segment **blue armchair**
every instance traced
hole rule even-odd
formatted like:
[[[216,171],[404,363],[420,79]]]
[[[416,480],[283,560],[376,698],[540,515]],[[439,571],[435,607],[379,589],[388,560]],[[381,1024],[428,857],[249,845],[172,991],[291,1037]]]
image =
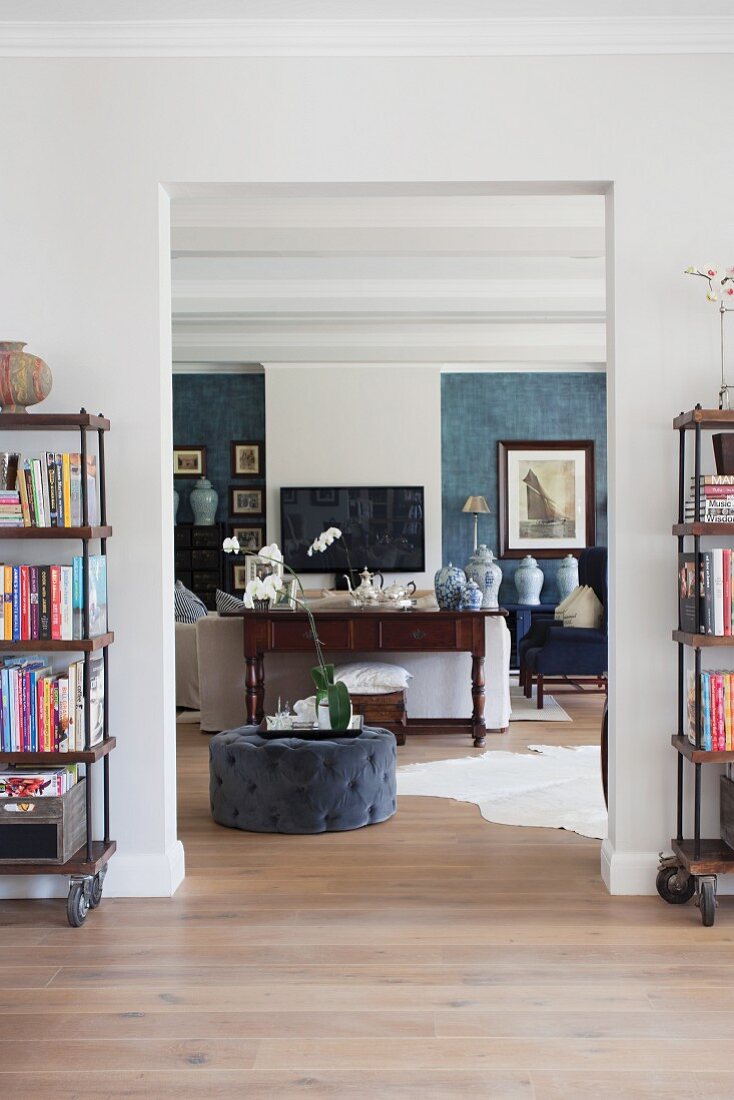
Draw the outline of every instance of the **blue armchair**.
[[[592,586],[604,609],[602,623],[600,629],[565,627],[559,623],[540,622],[533,627],[520,643],[520,681],[527,697],[531,697],[533,680],[537,682],[537,707],[543,709],[544,687],[549,684],[565,685],[566,691],[607,692],[608,633],[607,622],[607,547],[594,547],[582,551],[579,558],[579,584]]]

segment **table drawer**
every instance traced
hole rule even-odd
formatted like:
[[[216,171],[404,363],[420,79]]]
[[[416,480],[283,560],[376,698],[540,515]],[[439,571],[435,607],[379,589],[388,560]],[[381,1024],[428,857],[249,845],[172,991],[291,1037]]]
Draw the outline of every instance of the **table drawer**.
[[[274,650],[281,648],[285,650],[306,650],[313,649],[314,644],[309,623],[303,620],[299,622],[277,621],[272,622],[272,637]],[[321,621],[317,620],[317,628],[320,640],[327,650],[331,648],[345,650],[350,648],[350,625],[348,621],[333,620]]]
[[[386,650],[432,650],[455,649],[457,639],[457,621],[453,619],[442,619],[438,616],[429,623],[424,621],[411,621],[410,614],[403,617],[381,621],[381,649]]]

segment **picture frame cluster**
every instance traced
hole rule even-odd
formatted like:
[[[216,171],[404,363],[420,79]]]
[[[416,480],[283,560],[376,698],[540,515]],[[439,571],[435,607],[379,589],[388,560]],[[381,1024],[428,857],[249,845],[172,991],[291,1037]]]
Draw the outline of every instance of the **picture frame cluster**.
[[[230,537],[236,537],[240,545],[241,553],[254,556],[266,540],[265,473],[265,446],[263,440],[233,440],[230,445],[231,461],[230,472],[233,480],[245,484],[230,484],[228,493],[229,497]],[[247,575],[247,569],[251,568],[249,556],[246,565],[233,565],[232,570],[232,589],[237,592],[243,591],[248,580],[253,578]],[[256,481],[264,484],[251,484]]]

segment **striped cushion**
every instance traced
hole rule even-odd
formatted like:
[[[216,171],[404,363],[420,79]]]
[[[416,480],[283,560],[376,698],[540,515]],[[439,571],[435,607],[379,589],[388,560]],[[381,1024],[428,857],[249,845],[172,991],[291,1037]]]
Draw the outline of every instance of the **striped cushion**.
[[[215,599],[216,609],[219,614],[228,613],[241,613],[245,608],[244,602],[239,598],[221,590],[217,589]]]
[[[203,601],[179,581],[176,581],[174,593],[175,615],[175,622],[193,624],[199,619],[206,616],[208,611]]]

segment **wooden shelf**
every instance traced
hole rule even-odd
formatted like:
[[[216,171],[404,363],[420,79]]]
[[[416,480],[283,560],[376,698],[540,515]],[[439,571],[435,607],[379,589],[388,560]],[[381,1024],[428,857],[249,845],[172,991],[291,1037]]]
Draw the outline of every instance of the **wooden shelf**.
[[[23,527],[0,527],[0,542],[4,539],[45,540],[68,539],[100,539],[112,537],[112,526],[52,527]]]
[[[684,839],[680,844],[673,838],[671,845],[673,851],[679,858],[684,868],[690,873],[696,875],[701,875],[723,873],[734,871],[734,849],[728,847],[722,839],[700,839],[700,859],[694,859],[694,839]]]
[[[8,430],[77,430],[83,428],[110,431],[110,421],[104,417],[82,412],[77,414],[33,413],[0,413],[0,431],[4,428]]]
[[[0,862],[0,874],[11,875],[27,875],[48,874],[71,875],[75,874],[88,875],[94,875],[105,865],[116,850],[116,842],[111,840],[107,845],[102,841],[93,841],[92,850],[93,856],[91,861],[86,860],[86,844],[81,848],[64,864],[45,862],[30,862],[12,863]]]
[[[675,749],[693,763],[701,763],[722,764],[734,761],[734,751],[709,751],[696,748],[686,737],[679,735],[673,735],[670,740]]]
[[[12,642],[0,641],[0,653],[7,652],[92,652],[109,646],[114,640],[113,632],[108,632],[90,639],[60,640],[28,640]]]
[[[74,763],[92,764],[110,753],[116,746],[116,738],[111,737],[104,740],[87,751],[67,752],[5,752],[0,749],[0,760],[10,763],[34,765],[48,764],[61,766]]]
[[[712,535],[727,535],[734,538],[734,523],[700,522],[697,523],[691,522],[680,524],[674,524],[672,528],[672,534],[679,537],[689,535],[697,535],[701,536]]]
[[[682,413],[673,419],[673,429],[694,430],[699,423],[701,428],[712,430],[734,430],[734,410],[704,409],[698,408]]]
[[[672,637],[674,641],[696,648],[721,647],[734,646],[734,636],[720,636],[688,633],[680,630],[673,630]]]

